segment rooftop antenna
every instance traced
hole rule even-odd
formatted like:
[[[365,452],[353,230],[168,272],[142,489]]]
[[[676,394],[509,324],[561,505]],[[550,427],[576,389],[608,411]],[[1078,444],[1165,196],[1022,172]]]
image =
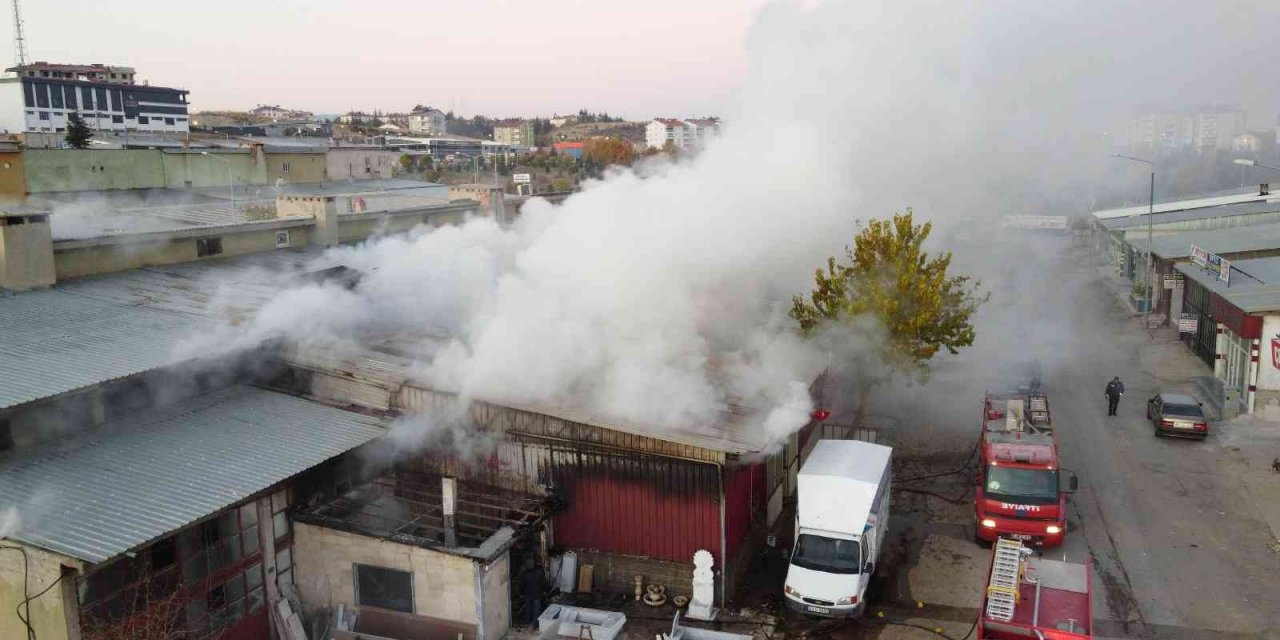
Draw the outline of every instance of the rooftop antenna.
[[[16,60],[16,64],[19,66],[25,66],[27,58],[23,22],[21,18],[20,11],[19,0],[13,0],[12,4],[13,6],[14,32]]]

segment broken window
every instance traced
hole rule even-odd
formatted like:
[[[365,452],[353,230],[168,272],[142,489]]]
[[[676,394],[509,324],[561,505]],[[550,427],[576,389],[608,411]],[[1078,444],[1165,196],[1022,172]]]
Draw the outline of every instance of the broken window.
[[[408,572],[366,565],[355,564],[355,589],[357,603],[361,606],[368,606],[413,614],[413,599],[412,574]]]

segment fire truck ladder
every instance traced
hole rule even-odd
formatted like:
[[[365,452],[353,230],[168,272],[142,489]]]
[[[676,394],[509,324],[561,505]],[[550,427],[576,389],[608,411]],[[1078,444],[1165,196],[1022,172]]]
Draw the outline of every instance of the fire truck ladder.
[[[1006,622],[1012,620],[1019,595],[1019,584],[1022,572],[1022,544],[1015,540],[1001,538],[997,540],[991,575],[987,591],[987,602],[986,615],[991,619]]]

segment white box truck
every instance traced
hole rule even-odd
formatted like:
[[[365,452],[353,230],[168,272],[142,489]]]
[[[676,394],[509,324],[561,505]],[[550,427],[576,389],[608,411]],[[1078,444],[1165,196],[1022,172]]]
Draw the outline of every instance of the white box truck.
[[[860,616],[866,608],[865,594],[885,540],[890,509],[891,447],[850,440],[822,440],[817,443],[799,471],[796,534],[784,588],[784,600],[791,610],[822,617]]]

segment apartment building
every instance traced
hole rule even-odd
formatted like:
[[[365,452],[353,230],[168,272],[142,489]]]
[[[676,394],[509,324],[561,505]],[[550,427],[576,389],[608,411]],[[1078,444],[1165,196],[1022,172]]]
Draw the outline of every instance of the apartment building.
[[[1144,112],[1136,116],[1133,123],[1133,143],[1136,151],[1159,153],[1181,149],[1193,149],[1199,152],[1231,149],[1235,138],[1245,132],[1245,113],[1240,109],[1228,106],[1207,106],[1185,110]]]
[[[532,121],[513,119],[495,122],[493,138],[495,142],[516,147],[530,147],[535,146],[534,140],[535,136]]]

